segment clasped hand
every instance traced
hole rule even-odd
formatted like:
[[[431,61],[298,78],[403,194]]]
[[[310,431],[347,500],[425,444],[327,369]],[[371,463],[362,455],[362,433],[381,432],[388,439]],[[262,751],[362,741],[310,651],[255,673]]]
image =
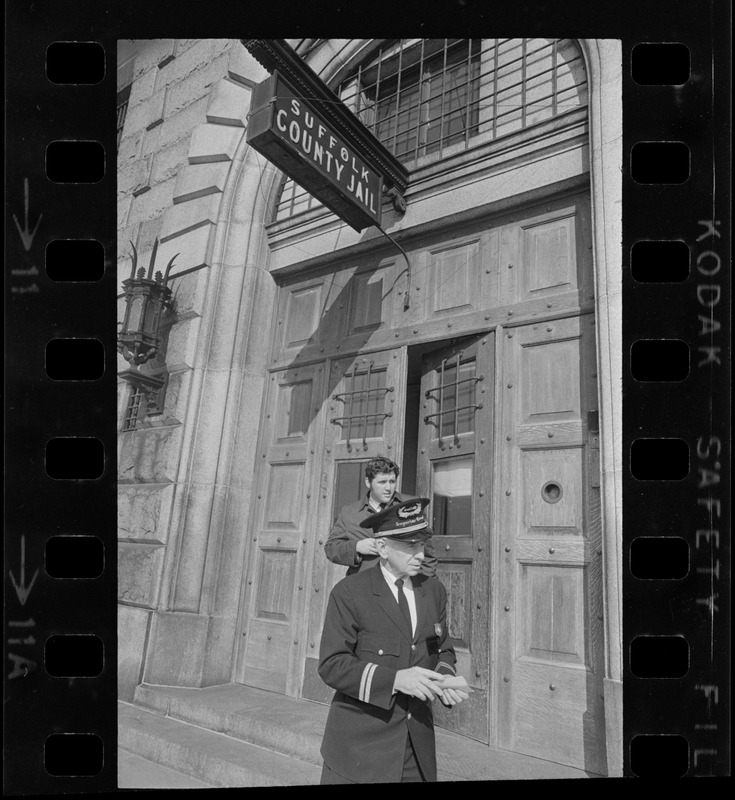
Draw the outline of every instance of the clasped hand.
[[[362,555],[378,555],[378,550],[374,539],[369,538],[359,539],[356,545],[356,551]]]
[[[434,682],[442,680],[444,676],[434,671],[416,666],[410,668],[397,671],[394,683],[394,690],[427,701],[433,701],[435,697],[439,698],[444,705],[452,706],[461,702],[470,696],[462,690],[448,688],[443,690]]]

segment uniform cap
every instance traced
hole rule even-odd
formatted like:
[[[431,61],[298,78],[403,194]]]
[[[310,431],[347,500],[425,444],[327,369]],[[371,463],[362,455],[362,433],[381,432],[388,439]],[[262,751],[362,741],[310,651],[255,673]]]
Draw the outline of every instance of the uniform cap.
[[[399,541],[410,542],[422,541],[431,537],[432,533],[429,529],[424,510],[430,502],[428,498],[412,498],[390,505],[380,512],[370,515],[359,523],[361,527],[370,529],[373,538],[384,537]]]

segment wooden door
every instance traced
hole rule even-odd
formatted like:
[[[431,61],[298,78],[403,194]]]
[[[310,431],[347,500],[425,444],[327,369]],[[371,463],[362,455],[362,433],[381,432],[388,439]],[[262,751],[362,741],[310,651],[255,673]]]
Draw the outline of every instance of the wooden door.
[[[491,514],[493,450],[494,333],[464,339],[424,355],[422,368],[417,475],[417,494],[430,498],[429,517],[434,534],[433,542],[439,562],[438,575],[448,592],[448,628],[456,648],[458,673],[475,689],[469,700],[448,712],[435,703],[436,724],[488,743],[489,683],[489,614],[490,606],[489,561],[493,532]]]
[[[365,495],[364,466],[369,459],[379,455],[401,463],[402,416],[405,405],[405,349],[401,348],[331,361],[329,368],[329,395],[319,476],[319,503],[316,517],[318,549],[314,556],[309,622],[309,647],[306,658],[317,658],[328,594],[336,583],[345,576],[348,567],[329,563],[324,553],[323,545],[342,506]],[[306,670],[305,692],[313,699],[326,699],[332,692],[319,694],[319,683],[311,676],[315,665],[307,663]]]
[[[245,600],[237,668],[237,680],[248,685],[294,695],[300,686],[300,667],[304,646],[302,634],[307,596],[305,570],[312,556],[314,541],[314,522],[318,473],[315,467],[315,444],[320,434],[324,365],[312,365],[277,372],[270,375],[262,421],[257,474],[255,478],[253,512],[247,533],[252,537],[246,569]]]
[[[504,748],[600,773],[604,772],[602,573],[598,435],[593,316],[588,315],[514,328],[501,333],[498,382],[502,410],[499,431],[501,461],[498,485],[500,549],[498,567],[499,589],[496,610],[497,623],[499,744]]]

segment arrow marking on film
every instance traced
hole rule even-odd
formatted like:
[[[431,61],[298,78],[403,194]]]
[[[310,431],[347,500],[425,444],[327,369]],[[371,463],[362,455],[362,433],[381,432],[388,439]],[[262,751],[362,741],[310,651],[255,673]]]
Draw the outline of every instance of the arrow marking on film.
[[[13,218],[21,238],[25,250],[29,251],[31,247],[42,217],[41,213],[32,231],[29,228],[29,183],[28,178],[24,178],[24,199],[25,221],[25,228],[22,230],[17,217],[14,213]]]
[[[11,580],[21,605],[25,605],[28,597],[32,589],[38,574],[39,570],[36,570],[28,586],[25,586],[25,537],[21,535],[21,554],[20,577],[20,586],[16,581],[13,575],[12,571],[10,571]]]

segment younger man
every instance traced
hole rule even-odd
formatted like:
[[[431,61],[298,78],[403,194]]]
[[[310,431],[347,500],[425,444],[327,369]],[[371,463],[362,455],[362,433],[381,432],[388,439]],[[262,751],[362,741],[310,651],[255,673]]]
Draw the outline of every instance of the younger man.
[[[379,513],[386,508],[401,502],[406,499],[395,490],[400,469],[395,462],[382,456],[377,456],[366,463],[365,476],[365,484],[367,491],[361,500],[344,506],[332,528],[324,547],[327,558],[334,563],[348,566],[347,575],[351,575],[366,568],[375,566],[379,562],[377,546],[374,539],[365,527],[361,527],[360,523],[369,515]],[[421,572],[435,578],[437,561],[431,540],[427,538]]]

